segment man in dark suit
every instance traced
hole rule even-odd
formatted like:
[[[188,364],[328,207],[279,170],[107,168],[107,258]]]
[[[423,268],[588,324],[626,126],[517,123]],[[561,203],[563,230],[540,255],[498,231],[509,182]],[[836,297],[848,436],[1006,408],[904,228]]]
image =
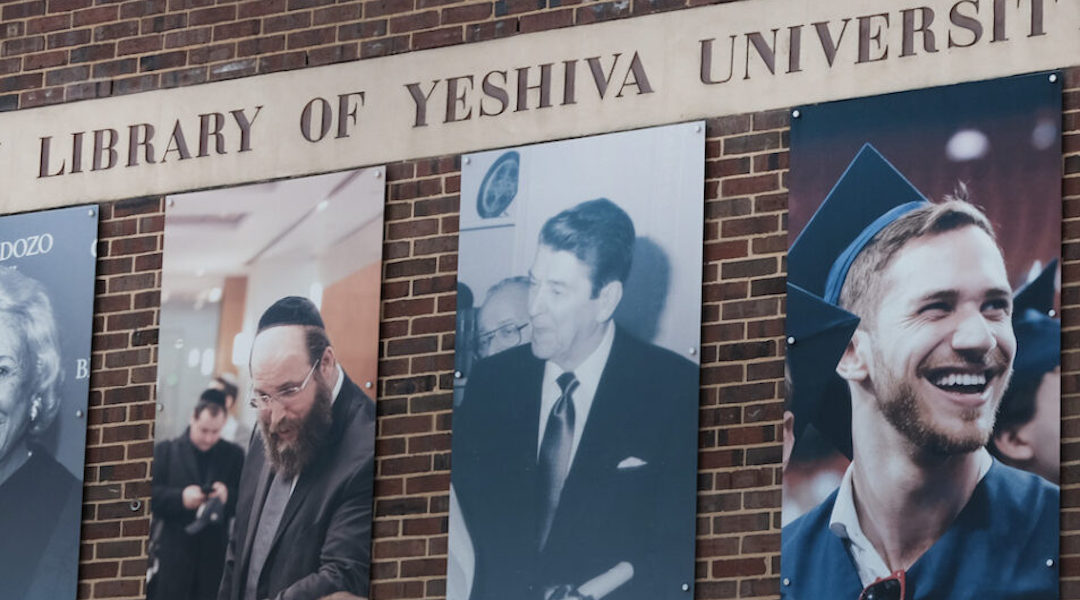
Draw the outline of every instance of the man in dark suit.
[[[251,352],[252,405],[259,410],[259,428],[252,438],[240,483],[236,524],[230,543],[219,595],[219,600],[315,600],[340,591],[367,597],[369,586],[373,483],[374,403],[344,373],[337,361],[317,308],[306,298],[284,297],[262,314]]]
[[[532,330],[531,342],[484,359],[471,372],[463,403],[454,414],[453,485],[476,556],[470,598],[536,600],[590,595],[621,599],[684,598],[693,575],[698,374],[696,365],[672,352],[635,339],[613,323],[612,316],[621,299],[636,239],[632,221],[624,211],[604,198],[585,202],[554,216],[543,227],[530,275],[529,317]],[[598,587],[580,586],[611,570],[608,581]]]
[[[154,521],[157,569],[148,596],[151,600],[210,600],[216,597],[222,571],[228,537],[228,522],[235,512],[237,492],[244,456],[241,447],[221,439],[221,431],[226,420],[225,397],[221,390],[208,389],[201,394],[187,428],[179,437],[162,442],[155,447],[151,505]]]

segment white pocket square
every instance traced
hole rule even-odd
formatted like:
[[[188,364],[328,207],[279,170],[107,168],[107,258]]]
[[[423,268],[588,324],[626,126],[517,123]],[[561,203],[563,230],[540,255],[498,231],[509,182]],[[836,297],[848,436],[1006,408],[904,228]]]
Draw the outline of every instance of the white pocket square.
[[[639,458],[631,456],[624,459],[618,463],[617,468],[621,470],[626,469],[631,469],[640,467],[645,466],[647,462]]]

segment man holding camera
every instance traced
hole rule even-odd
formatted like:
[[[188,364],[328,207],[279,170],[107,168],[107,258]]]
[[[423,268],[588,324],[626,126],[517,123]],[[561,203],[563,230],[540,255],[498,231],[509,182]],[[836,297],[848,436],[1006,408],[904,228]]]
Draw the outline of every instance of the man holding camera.
[[[151,563],[156,559],[157,567],[148,590],[149,600],[200,600],[216,598],[223,567],[229,531],[228,523],[235,511],[237,491],[244,458],[243,449],[220,438],[227,417],[225,392],[208,388],[200,396],[186,431],[177,438],[160,443],[155,447],[151,507],[154,519]]]

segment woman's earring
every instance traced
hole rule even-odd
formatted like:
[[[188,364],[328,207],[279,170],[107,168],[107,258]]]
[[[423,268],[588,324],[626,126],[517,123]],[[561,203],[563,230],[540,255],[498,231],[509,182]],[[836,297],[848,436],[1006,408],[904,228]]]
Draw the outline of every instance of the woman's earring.
[[[35,422],[38,418],[42,407],[42,401],[40,396],[35,396],[32,402],[30,410],[30,418],[31,422]]]

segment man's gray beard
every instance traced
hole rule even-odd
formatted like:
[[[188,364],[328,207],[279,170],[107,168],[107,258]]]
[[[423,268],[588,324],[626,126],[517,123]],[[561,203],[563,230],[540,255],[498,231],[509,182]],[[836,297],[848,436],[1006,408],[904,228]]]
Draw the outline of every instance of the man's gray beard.
[[[936,456],[947,456],[973,452],[986,445],[992,432],[992,428],[976,437],[953,437],[939,430],[923,415],[914,391],[908,383],[901,383],[895,387],[895,392],[891,398],[878,398],[878,405],[886,419],[892,426],[924,453]],[[978,418],[974,413],[972,418]]]
[[[332,405],[329,388],[320,380],[316,380],[316,395],[310,411],[299,427],[295,443],[287,445],[278,440],[276,434],[271,433],[268,419],[259,419],[264,447],[271,464],[279,476],[291,479],[300,473],[309,463],[325,442],[332,423]]]

